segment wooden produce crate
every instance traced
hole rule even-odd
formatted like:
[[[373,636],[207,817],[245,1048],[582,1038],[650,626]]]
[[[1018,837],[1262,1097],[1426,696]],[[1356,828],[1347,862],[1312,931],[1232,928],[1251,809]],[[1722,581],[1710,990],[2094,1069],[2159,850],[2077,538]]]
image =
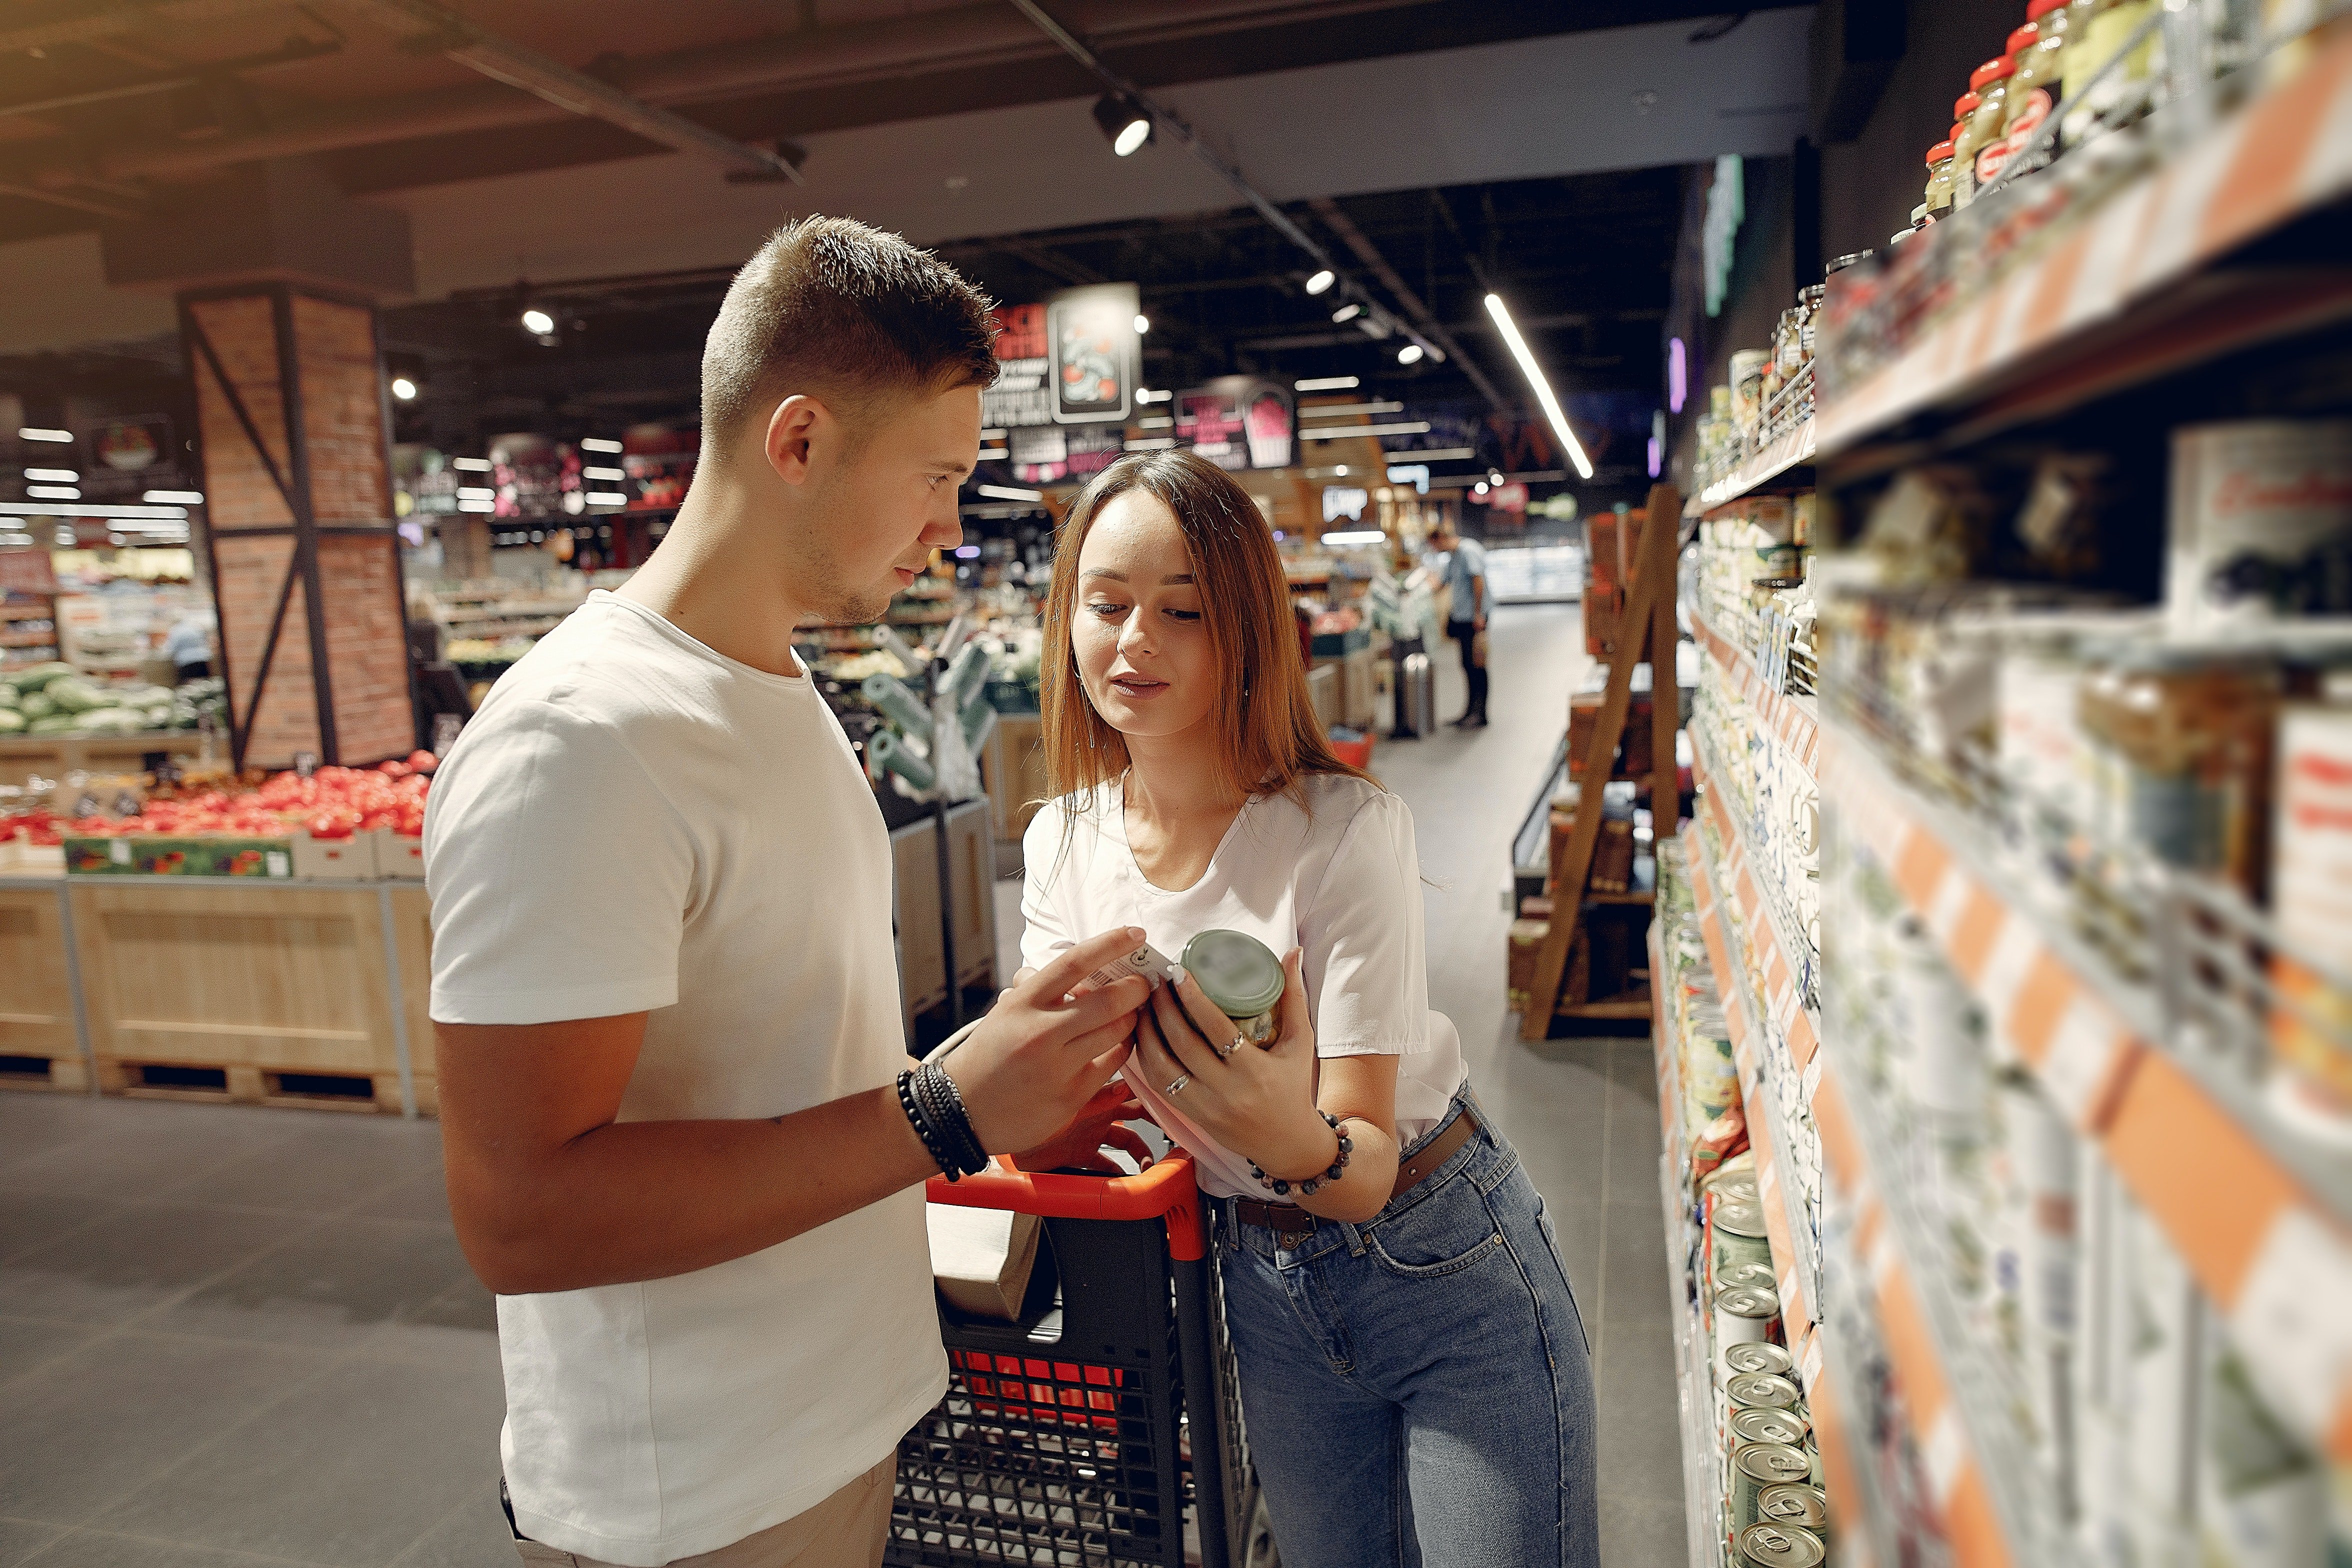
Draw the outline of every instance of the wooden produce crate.
[[[210,880],[176,886],[127,879],[120,882],[76,882],[69,890],[92,1048],[101,1092],[137,1096],[401,1111],[400,1062],[379,889],[373,886],[244,886]]]
[[[88,1068],[76,1030],[73,988],[62,907],[57,886],[0,889],[0,973],[7,981],[0,990],[0,1086],[71,1091],[88,1089]]]
[[[982,753],[982,778],[992,805],[993,832],[998,840],[1013,841],[1020,839],[1047,795],[1048,788],[1042,742],[1042,719],[1036,714],[1000,714]]]
[[[95,773],[138,773],[144,756],[158,752],[193,757],[201,751],[201,738],[195,731],[175,731],[131,736],[0,735],[0,783],[18,784],[31,774],[57,781],[76,769]]]

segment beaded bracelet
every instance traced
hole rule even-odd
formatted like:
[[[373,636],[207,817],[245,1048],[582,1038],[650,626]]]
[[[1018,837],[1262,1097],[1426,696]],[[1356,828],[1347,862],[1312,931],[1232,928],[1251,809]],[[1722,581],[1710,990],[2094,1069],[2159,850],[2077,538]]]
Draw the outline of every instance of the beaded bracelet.
[[[919,1080],[929,1083],[933,1103],[940,1109],[946,1134],[957,1151],[967,1173],[974,1173],[986,1169],[991,1162],[971,1124],[968,1110],[951,1076],[939,1063],[926,1062],[919,1071]]]
[[[1341,1121],[1328,1113],[1318,1111],[1338,1137],[1338,1152],[1333,1163],[1318,1176],[1307,1178],[1295,1184],[1302,1196],[1316,1194],[1326,1181],[1339,1181],[1352,1154],[1353,1142],[1341,1129]],[[1262,1186],[1281,1196],[1288,1195],[1295,1184],[1286,1180],[1271,1177],[1253,1160],[1249,1164],[1253,1174]]]
[[[928,1152],[951,1184],[961,1179],[962,1172],[959,1163],[952,1157],[919,1103],[915,1071],[908,1068],[898,1076],[897,1088],[902,1109]]]

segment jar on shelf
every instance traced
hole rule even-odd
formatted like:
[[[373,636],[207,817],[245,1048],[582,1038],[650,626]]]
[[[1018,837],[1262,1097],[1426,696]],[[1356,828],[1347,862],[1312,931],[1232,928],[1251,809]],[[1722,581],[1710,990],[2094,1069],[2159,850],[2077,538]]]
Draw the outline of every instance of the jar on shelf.
[[[2276,664],[2261,655],[2143,643],[2126,646],[2082,688],[2079,712],[2089,742],[2105,750],[2111,822],[2155,858],[2180,869],[2211,873],[2260,902],[2267,882],[2273,750],[2284,685]]]
[[[1948,138],[1928,150],[1926,160],[1929,173],[1925,193],[1925,206],[1929,218],[1939,218],[1951,210],[1953,202],[1953,171],[1955,142]]]
[[[2016,70],[2015,61],[2005,56],[1985,62],[1972,73],[1969,86],[1980,101],[1955,142],[1955,206],[1965,207],[1971,203],[1979,187],[1998,174],[1997,159],[1991,174],[1986,173],[1981,155],[1999,141],[2007,117],[2009,84]]]
[[[2152,36],[2131,51],[2130,58],[2101,78],[2099,74],[2158,12],[2158,0],[2071,0],[2063,74],[2066,99],[2081,98],[2081,108],[2069,113],[2061,136],[2065,145],[2074,146],[2090,135],[2101,121],[2115,125],[2135,117],[2147,102],[2158,66],[2160,37]]]

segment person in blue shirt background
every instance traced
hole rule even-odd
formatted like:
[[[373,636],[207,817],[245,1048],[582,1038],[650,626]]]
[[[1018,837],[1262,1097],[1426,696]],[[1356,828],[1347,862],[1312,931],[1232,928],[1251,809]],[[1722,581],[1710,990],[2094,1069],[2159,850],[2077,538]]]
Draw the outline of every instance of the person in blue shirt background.
[[[211,672],[212,616],[199,612],[189,612],[173,624],[162,641],[161,656],[174,665],[178,680],[182,682],[205,678]]]
[[[1451,520],[1441,521],[1430,540],[1434,548],[1449,552],[1444,575],[1451,595],[1446,633],[1458,645],[1468,686],[1465,711],[1452,723],[1458,728],[1482,728],[1487,725],[1488,671],[1478,654],[1477,638],[1486,628],[1490,601],[1487,583],[1486,549],[1479,542],[1461,536]]]

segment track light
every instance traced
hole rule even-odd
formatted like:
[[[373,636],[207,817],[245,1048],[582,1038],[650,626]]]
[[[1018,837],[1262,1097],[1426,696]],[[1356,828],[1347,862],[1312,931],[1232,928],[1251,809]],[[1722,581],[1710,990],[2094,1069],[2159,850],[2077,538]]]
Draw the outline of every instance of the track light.
[[[1424,353],[1423,346],[1416,342],[1409,342],[1399,350],[1397,356],[1398,363],[1402,365],[1412,365],[1423,359]]]
[[[545,337],[553,334],[556,324],[552,316],[542,309],[534,306],[527,308],[520,314],[520,324],[527,332],[538,337]]]
[[[1336,324],[1350,321],[1362,313],[1363,306],[1359,302],[1351,301],[1343,305],[1332,313],[1331,320]]]
[[[1134,329],[1139,335],[1146,334],[1150,331],[1151,323],[1148,316],[1139,313],[1133,319]]]
[[[1318,296],[1327,291],[1336,280],[1336,274],[1332,269],[1324,268],[1317,271],[1305,281],[1305,291],[1310,296]]]
[[[1155,139],[1156,128],[1149,112],[1134,98],[1123,93],[1110,93],[1098,100],[1092,110],[1094,120],[1111,142],[1115,156],[1127,157]]]
[[[1590,480],[1593,476],[1592,465],[1569,425],[1558,399],[1499,295],[1491,292],[1485,297],[1486,307],[1532,386],[1543,410],[1581,478]]]
[[[407,376],[394,376],[390,383],[390,391],[395,399],[404,403],[414,401],[419,395],[418,384]]]

